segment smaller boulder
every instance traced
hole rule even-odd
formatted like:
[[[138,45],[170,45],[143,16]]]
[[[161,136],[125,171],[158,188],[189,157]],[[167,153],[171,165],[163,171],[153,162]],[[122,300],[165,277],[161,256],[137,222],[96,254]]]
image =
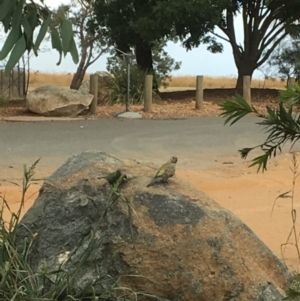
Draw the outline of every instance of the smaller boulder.
[[[31,111],[40,115],[47,116],[76,116],[88,108],[91,103],[93,99],[93,95],[92,95],[75,90],[63,87],[53,86],[43,86],[37,88],[33,91],[28,93],[26,104],[27,108]]]
[[[90,90],[90,81],[88,80],[86,81],[84,81],[78,90],[80,92],[84,94],[89,94]]]
[[[98,72],[93,73],[98,75],[98,105],[104,105],[110,102],[110,92],[114,76],[108,72],[104,71],[98,71]],[[83,82],[79,89],[80,92],[85,93],[89,93],[90,87],[90,81],[88,80]]]

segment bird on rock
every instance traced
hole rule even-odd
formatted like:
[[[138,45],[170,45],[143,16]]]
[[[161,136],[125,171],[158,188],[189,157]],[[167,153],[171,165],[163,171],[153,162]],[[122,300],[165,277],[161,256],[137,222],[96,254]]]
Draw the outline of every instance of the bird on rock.
[[[178,160],[179,159],[175,156],[172,156],[168,162],[162,165],[158,171],[153,179],[147,186],[148,187],[160,182],[161,183],[167,183],[169,178],[173,177],[175,173],[175,167]]]
[[[110,173],[106,176],[105,177],[101,177],[98,179],[104,178],[108,181],[110,185],[112,185],[116,184],[118,180],[122,177],[122,181],[120,182],[122,182],[126,181],[127,177],[124,173],[123,175],[122,172],[118,169],[115,171]]]

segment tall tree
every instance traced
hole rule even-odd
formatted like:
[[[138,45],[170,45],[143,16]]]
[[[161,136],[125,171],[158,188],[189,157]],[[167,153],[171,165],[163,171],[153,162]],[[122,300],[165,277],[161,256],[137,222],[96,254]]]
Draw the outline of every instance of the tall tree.
[[[220,15],[220,9],[216,9],[226,0],[221,1],[213,0],[175,0],[171,1],[167,0],[117,0],[113,1],[99,0],[95,0],[95,12],[98,23],[102,26],[107,28],[110,38],[116,47],[124,52],[128,52],[131,47],[134,48],[136,57],[137,63],[141,70],[148,73],[153,73],[153,55],[152,50],[155,45],[165,38],[172,40],[178,37],[188,40],[196,35],[199,42],[212,42],[211,48],[215,51],[221,51],[222,49],[213,38],[207,38],[203,40],[204,35],[213,29]],[[197,20],[197,27],[193,24],[193,20]]]
[[[71,54],[74,62],[78,63],[78,57],[77,48],[74,39],[71,21],[65,18],[60,20],[58,28],[50,25],[52,11],[44,4],[44,0],[38,3],[34,0],[28,2],[24,0],[0,0],[0,23],[3,25],[5,33],[9,33],[0,52],[0,61],[4,60],[9,54],[9,58],[5,68],[6,75],[10,72],[19,61],[24,53],[32,51],[37,56],[39,51],[40,45],[46,34],[49,28],[51,33],[52,48],[58,50],[59,54],[59,60],[57,64],[61,63],[62,55],[66,56],[68,52]],[[35,39],[34,37],[34,33],[39,27],[39,31]]]
[[[78,90],[82,83],[88,68],[98,60],[109,49],[108,42],[104,33],[104,29],[99,26],[95,22],[93,8],[93,0],[72,0],[71,4],[67,5],[60,5],[55,11],[54,17],[52,21],[53,25],[57,23],[57,19],[60,19],[62,16],[71,20],[73,24],[73,31],[75,38],[80,50],[79,63],[69,88]]]
[[[270,0],[232,0],[223,13],[223,17],[217,26],[225,35],[219,35],[214,32],[214,35],[231,44],[234,59],[238,72],[238,78],[236,88],[240,93],[242,90],[242,86],[243,76],[248,75],[252,77],[254,71],[268,60],[271,54],[277,46],[297,25],[295,22],[300,18],[300,1]],[[237,42],[236,33],[236,29],[234,23],[234,17],[241,12],[243,23],[243,30],[244,40],[242,45]]]

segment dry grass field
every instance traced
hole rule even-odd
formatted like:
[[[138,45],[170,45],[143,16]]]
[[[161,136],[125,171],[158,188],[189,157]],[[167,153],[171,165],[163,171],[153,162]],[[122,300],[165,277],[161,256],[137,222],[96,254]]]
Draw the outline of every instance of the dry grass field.
[[[36,73],[31,73],[29,82],[30,90],[31,90],[39,86],[46,85],[69,86],[71,82],[72,78],[72,73],[42,73],[38,72]],[[204,87],[209,89],[224,88],[234,88],[236,83],[236,77],[216,77],[204,76]],[[168,81],[169,89],[179,88],[180,91],[183,88],[195,88],[196,82],[196,76],[175,76],[170,80]],[[280,89],[284,88],[286,83],[278,79],[269,79],[265,80],[261,79],[253,79],[252,84],[252,88],[259,88]],[[89,74],[86,73],[85,80],[89,79]]]

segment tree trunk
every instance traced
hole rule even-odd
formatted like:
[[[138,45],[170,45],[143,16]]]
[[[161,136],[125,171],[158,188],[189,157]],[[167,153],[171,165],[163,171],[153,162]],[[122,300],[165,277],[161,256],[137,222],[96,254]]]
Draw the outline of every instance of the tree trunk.
[[[137,64],[140,69],[147,74],[152,74],[153,76],[153,90],[158,93],[159,92],[158,87],[158,85],[153,66],[152,48],[150,44],[146,42],[145,42],[141,39],[137,44],[135,48]]]
[[[78,90],[81,86],[85,75],[86,73],[86,69],[87,69],[84,63],[80,63],[72,79],[71,86],[70,84],[70,89]]]
[[[70,86],[70,89],[78,90],[82,84],[87,68],[88,67],[86,67],[89,62],[86,62],[88,58],[87,57],[87,48],[83,48],[82,51],[82,55],[80,61],[80,62],[74,75]]]
[[[238,77],[236,85],[236,91],[239,95],[243,95],[243,77],[246,76],[250,76],[251,80],[252,78],[253,72],[256,70],[255,66],[250,63],[248,63],[250,62],[246,60],[239,64],[237,64],[238,73]]]

